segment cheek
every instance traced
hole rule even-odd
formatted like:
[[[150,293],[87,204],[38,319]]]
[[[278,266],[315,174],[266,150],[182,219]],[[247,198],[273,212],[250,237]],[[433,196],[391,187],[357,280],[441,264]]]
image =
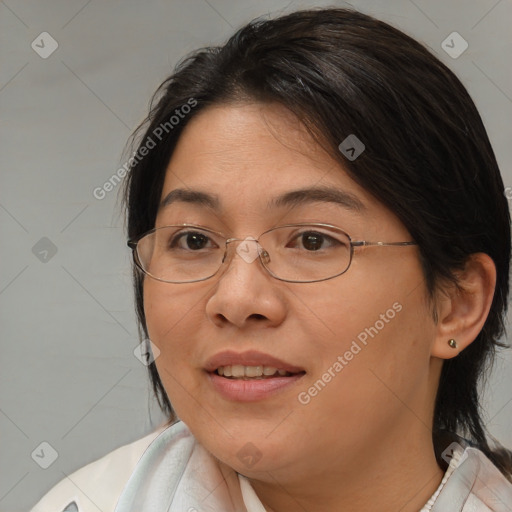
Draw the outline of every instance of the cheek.
[[[194,362],[197,358],[197,341],[193,337],[204,315],[201,311],[199,305],[202,294],[195,294],[195,300],[191,300],[190,293],[180,286],[147,279],[144,288],[144,307],[148,332],[150,339],[160,350],[159,356],[154,360],[160,379],[173,408],[180,418],[187,418],[194,417],[194,410],[197,406],[198,400],[193,398],[200,395],[197,378],[198,374]],[[205,420],[200,417],[199,422]]]
[[[384,300],[383,307],[377,307],[378,315],[367,314],[338,324],[340,331],[345,325],[346,333],[328,347],[324,345],[322,358],[308,381],[301,390],[298,411],[304,425],[309,424],[311,429],[321,431],[326,444],[341,436],[348,441],[347,450],[353,449],[353,444],[378,437],[385,429],[392,429],[398,417],[409,416],[422,418],[425,414],[424,401],[426,394],[429,371],[431,327],[413,301],[391,307]],[[387,322],[379,317],[387,312]],[[424,418],[425,425],[430,420]]]
[[[199,311],[197,293],[195,297],[195,301],[191,299],[190,294],[184,287],[178,284],[163,283],[149,278],[147,278],[144,284],[144,309],[149,336],[154,343],[162,343],[165,350],[165,342],[174,338],[174,333],[182,331],[187,325],[190,329],[190,322],[197,318]]]
[[[428,375],[431,345],[435,335],[435,327],[426,297],[421,270],[416,268],[394,272],[394,279],[389,278],[390,273],[379,272],[373,279],[369,276],[364,281],[354,267],[352,275],[347,274],[343,286],[329,287],[327,283],[307,296],[308,315],[302,317],[300,329],[309,334],[308,338],[315,339],[315,333],[323,332],[324,336],[316,336],[312,377],[313,383],[320,379],[320,388],[327,380],[332,391],[332,399],[350,410],[358,409],[362,399],[378,404],[383,402],[375,397],[381,391],[389,395],[386,385],[407,397],[417,385],[423,385]],[[328,400],[330,393],[323,393]]]
[[[189,293],[179,286],[147,279],[144,285],[144,308],[149,338],[160,349],[160,354],[155,361],[157,369],[167,391],[174,387],[173,383],[176,378],[180,382],[188,381],[187,376],[190,372],[190,363],[194,361],[194,344],[191,336],[204,314],[201,314],[197,294],[195,301],[191,300]]]

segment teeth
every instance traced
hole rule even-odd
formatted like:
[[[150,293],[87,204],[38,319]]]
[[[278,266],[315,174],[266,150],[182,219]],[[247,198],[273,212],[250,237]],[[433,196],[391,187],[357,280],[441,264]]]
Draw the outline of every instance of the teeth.
[[[239,365],[232,365],[231,370],[232,377],[236,378],[243,377],[245,376],[244,367],[245,366]]]
[[[218,375],[226,377],[238,378],[242,378],[246,379],[251,378],[256,378],[269,377],[277,374],[280,376],[290,376],[291,374],[284,370],[278,369],[274,367],[266,366],[253,366],[233,365],[220,367],[217,370]]]
[[[250,378],[255,377],[259,377],[263,375],[263,368],[260,366],[246,366],[244,370],[245,376]]]

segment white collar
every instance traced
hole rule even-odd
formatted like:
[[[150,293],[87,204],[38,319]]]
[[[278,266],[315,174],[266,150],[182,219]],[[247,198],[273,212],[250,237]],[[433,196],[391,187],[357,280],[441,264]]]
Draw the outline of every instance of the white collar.
[[[248,479],[245,476],[238,474],[242,496],[243,500],[248,512],[267,512],[265,508],[256,494]]]

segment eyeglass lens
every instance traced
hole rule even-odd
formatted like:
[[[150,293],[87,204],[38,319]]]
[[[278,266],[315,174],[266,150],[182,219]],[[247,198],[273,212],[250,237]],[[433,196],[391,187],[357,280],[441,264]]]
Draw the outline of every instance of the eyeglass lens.
[[[243,251],[252,251],[265,256],[260,260],[270,273],[279,279],[303,282],[325,279],[343,273],[350,265],[351,251],[350,238],[340,230],[333,227],[318,225],[294,225],[274,228],[262,234],[257,242],[249,237],[243,241],[237,249],[238,255],[243,256]],[[222,265],[226,249],[226,238],[212,231],[192,226],[168,226],[155,230],[144,237],[137,243],[137,255],[140,265],[145,272],[158,279],[170,282],[190,282],[205,279],[215,274]],[[249,263],[259,258],[243,258]]]

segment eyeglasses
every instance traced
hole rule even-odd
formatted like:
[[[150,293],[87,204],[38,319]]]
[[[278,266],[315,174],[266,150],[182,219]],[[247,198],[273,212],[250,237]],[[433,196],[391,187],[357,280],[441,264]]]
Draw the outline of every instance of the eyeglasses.
[[[236,241],[240,241],[236,251],[248,264],[258,258],[261,264],[271,276],[281,281],[301,283],[316,282],[331,279],[345,273],[350,266],[353,257],[354,247],[369,246],[394,246],[399,247],[417,245],[417,242],[382,242],[352,241],[349,235],[335,226],[321,223],[284,224],[265,231],[257,239],[250,237],[244,239],[228,238],[223,234],[201,226],[186,224],[165,226],[153,229],[137,238],[127,241],[128,245],[133,251],[134,264],[145,274],[157,280],[169,283],[188,283],[207,280],[215,275],[227,260],[229,244]]]

